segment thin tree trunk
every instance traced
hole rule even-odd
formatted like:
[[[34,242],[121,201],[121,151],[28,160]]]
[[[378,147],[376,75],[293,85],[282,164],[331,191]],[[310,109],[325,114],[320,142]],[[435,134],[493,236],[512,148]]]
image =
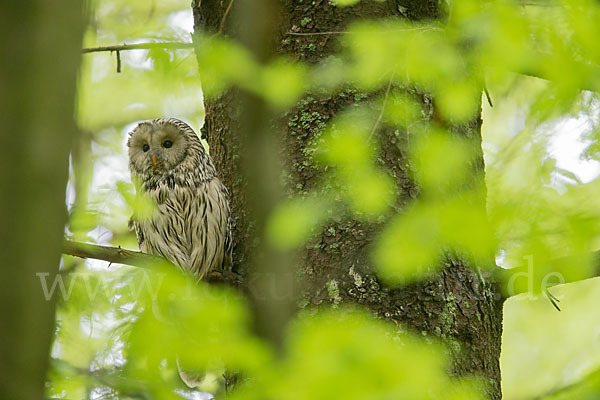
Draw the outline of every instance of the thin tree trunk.
[[[434,279],[399,288],[385,287],[374,273],[369,255],[370,245],[381,229],[379,225],[347,219],[327,226],[313,244],[300,251],[298,266],[306,281],[301,302],[307,305],[340,302],[352,302],[364,305],[382,317],[410,327],[419,332],[441,337],[448,343],[454,358],[453,375],[477,374],[485,379],[490,399],[501,399],[499,362],[502,324],[502,305],[499,294],[491,282],[485,282],[462,260],[448,256],[441,272]],[[440,18],[437,1],[407,1],[399,8],[396,1],[363,1],[351,7],[336,7],[329,0],[301,1],[283,0],[281,14],[268,46],[274,48],[276,54],[290,56],[308,63],[316,63],[338,50],[338,34],[301,35],[297,33],[343,32],[354,20],[389,18],[433,19]],[[209,143],[211,154],[221,176],[231,192],[234,220],[235,266],[243,276],[247,276],[248,260],[255,242],[250,203],[244,173],[257,173],[258,179],[265,178],[258,167],[249,172],[242,165],[245,126],[240,116],[244,114],[243,96],[236,90],[230,90],[215,100],[205,102],[206,118],[202,133]],[[303,151],[315,135],[320,134],[321,127],[346,107],[362,97],[346,90],[329,97],[307,96],[284,118],[288,118],[276,138],[282,142],[282,157],[291,176],[288,187],[289,191],[310,190],[317,187],[320,173]],[[407,143],[393,134],[393,129],[383,126],[378,131],[380,158],[396,180],[399,193],[397,208],[401,209],[412,201],[419,191],[409,174],[407,164]],[[240,28],[229,15],[225,19],[231,0],[203,0],[193,3],[196,32],[221,32],[240,38]],[[474,140],[478,157],[472,181],[483,180],[483,154],[481,148],[481,121],[478,117],[470,123],[452,130]],[[434,115],[432,103],[426,95],[421,96]],[[308,125],[300,126],[293,123],[293,119],[308,121]],[[248,1],[240,0],[234,4],[230,14],[235,14],[237,5]],[[483,196],[480,206],[485,206]]]
[[[0,259],[2,274],[0,281],[0,325],[3,331],[0,347],[0,399],[42,400],[44,396],[50,346],[54,328],[54,301],[45,298],[41,283],[42,277],[51,283],[59,268],[66,219],[65,198],[71,142],[76,129],[74,118],[76,79],[80,61],[84,21],[83,2],[79,0],[53,1],[30,0],[25,2],[5,1],[0,4],[0,29],[2,40],[0,46],[0,108],[2,115],[2,154],[0,158],[0,241],[2,248]]]

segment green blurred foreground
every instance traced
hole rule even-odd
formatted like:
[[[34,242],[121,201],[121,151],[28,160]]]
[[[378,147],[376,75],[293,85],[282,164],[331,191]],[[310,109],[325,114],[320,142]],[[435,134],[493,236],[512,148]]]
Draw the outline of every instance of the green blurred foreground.
[[[561,166],[552,150],[553,126],[569,120],[583,120],[580,139],[590,166],[598,167],[597,94],[600,84],[597,65],[600,61],[600,6],[594,1],[544,2],[543,6],[504,1],[481,2],[464,0],[452,2],[447,22],[361,21],[339,38],[344,47],[339,55],[315,66],[278,58],[266,65],[259,64],[246,49],[221,35],[201,38],[198,65],[192,50],[122,51],[123,73],[115,73],[114,55],[98,54],[84,56],[79,91],[79,122],[84,134],[72,156],[73,165],[67,201],[70,207],[68,235],[78,240],[138,248],[126,225],[131,213],[149,207],[135,197],[126,171],[125,134],[132,121],[166,115],[183,118],[198,131],[201,124],[202,94],[213,99],[233,84],[264,99],[275,111],[285,112],[309,92],[332,92],[352,84],[355,101],[364,100],[321,127],[310,150],[315,163],[328,173],[321,186],[284,200],[267,223],[268,241],[279,250],[290,250],[309,244],[312,236],[340,212],[367,221],[386,222],[371,254],[381,278],[389,284],[406,284],[429,276],[447,249],[484,266],[494,254],[502,254],[501,264],[517,268],[505,272],[504,294],[542,293],[548,285],[580,280],[595,275],[592,253],[600,235],[599,184]],[[167,270],[148,271],[79,260],[64,256],[64,267],[75,269],[53,288],[61,291],[47,392],[49,398],[180,398],[175,353],[181,364],[207,369],[205,389],[220,394],[224,389],[221,374],[226,370],[245,377],[227,397],[266,399],[480,399],[480,380],[449,378],[450,353],[442,343],[377,319],[364,311],[336,304],[336,285],[329,287],[330,304],[304,309],[288,328],[284,348],[280,353],[250,331],[251,314],[243,296],[229,289],[203,284],[195,287],[178,274]],[[558,315],[547,300],[510,299],[505,310],[503,369],[505,399],[527,399],[576,382],[599,365],[597,351],[582,352],[566,376],[560,377],[572,342],[597,346],[596,329],[584,300],[598,297],[570,293],[568,286],[553,290],[566,311]],[[176,0],[158,2],[98,0],[93,3],[94,17],[83,44],[88,47],[145,40],[190,41],[190,36],[180,24],[189,20],[189,4]],[[401,212],[394,213],[395,183],[381,165],[372,135],[379,123],[397,127],[397,135],[409,142],[410,169],[419,187],[419,197]],[[441,120],[457,125],[473,120],[480,111],[479,95],[484,79],[496,107],[483,106],[486,183],[472,179],[478,139],[461,137],[448,131],[447,125],[431,123],[413,86],[435,97]],[[591,398],[598,395],[598,379],[593,377],[566,398]],[[518,378],[535,369],[534,388]],[[598,283],[581,282],[591,294]],[[510,280],[516,272],[526,272],[527,277]],[[487,211],[477,205],[487,196]],[[578,329],[560,330],[575,321]]]

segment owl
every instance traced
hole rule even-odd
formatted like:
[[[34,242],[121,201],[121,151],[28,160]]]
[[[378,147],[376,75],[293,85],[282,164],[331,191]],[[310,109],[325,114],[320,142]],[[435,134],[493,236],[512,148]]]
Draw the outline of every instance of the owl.
[[[195,132],[185,122],[171,118],[142,122],[131,132],[127,143],[130,172],[139,194],[149,196],[155,207],[150,216],[133,217],[130,224],[135,233],[141,251],[162,256],[199,280],[214,268],[228,268],[231,264],[230,212],[227,189],[217,176],[214,165]]]

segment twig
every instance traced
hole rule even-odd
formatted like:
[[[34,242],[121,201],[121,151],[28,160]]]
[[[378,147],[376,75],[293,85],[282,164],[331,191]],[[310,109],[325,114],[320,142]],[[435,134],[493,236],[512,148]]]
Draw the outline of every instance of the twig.
[[[490,94],[487,87],[484,82],[484,85],[483,87],[488,103],[490,107],[494,107],[493,104]]]
[[[548,290],[550,289],[546,287],[545,292],[545,294],[548,299],[557,311],[561,312],[561,308],[558,305],[557,303],[561,301]]]
[[[230,0],[228,6],[225,11],[220,24],[218,32],[219,35],[223,33],[224,27],[228,16],[233,4],[234,0]]]
[[[69,255],[82,258],[90,258],[102,260],[114,263],[125,264],[138,267],[147,268],[151,268],[160,264],[172,264],[171,262],[162,257],[148,254],[136,251],[132,251],[120,248],[96,245],[77,242],[66,239],[63,243],[63,253]]]
[[[117,70],[117,73],[121,73],[121,62],[120,51],[116,51]]]
[[[286,35],[299,36],[308,36],[331,35],[336,35],[355,34],[355,32],[345,31],[337,31],[315,32],[298,32],[288,31]],[[443,29],[439,27],[431,26],[424,26],[422,27],[409,28],[399,29],[394,29],[389,32],[405,32],[422,31],[422,32],[435,30],[436,31],[443,31]]]
[[[194,48],[194,44],[186,42],[153,42],[151,43],[125,44],[121,45],[102,46],[93,48],[86,48],[82,49],[82,53],[107,52],[115,52],[130,50],[140,50],[163,49],[190,49]]]
[[[368,139],[370,141],[372,137],[376,131],[380,123],[383,116],[388,98],[388,97],[395,73],[393,71],[392,73],[386,89],[385,93],[381,110],[379,115],[373,127]]]
[[[288,35],[297,36],[309,36],[330,35],[334,35],[349,34],[350,32],[343,31],[339,31],[319,32],[296,32],[288,31],[287,33]]]

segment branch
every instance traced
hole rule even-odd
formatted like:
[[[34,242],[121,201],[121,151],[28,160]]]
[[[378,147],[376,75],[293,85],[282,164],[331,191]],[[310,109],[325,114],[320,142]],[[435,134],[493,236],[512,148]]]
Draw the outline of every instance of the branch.
[[[149,254],[137,251],[126,250],[126,249],[82,243],[69,240],[63,241],[63,253],[69,255],[82,258],[89,258],[103,260],[112,263],[124,264],[144,268],[152,268],[156,265],[161,264],[172,264],[171,262],[162,257]]]
[[[383,116],[391,87],[392,86],[393,80],[395,74],[396,73],[392,72],[385,93],[381,110],[368,138],[369,142],[376,131],[380,123]]]
[[[127,44],[119,45],[104,46],[92,48],[86,48],[82,49],[82,53],[106,52],[110,52],[130,50],[140,50],[163,49],[190,49],[194,48],[194,44],[185,42],[154,42],[150,43]]]
[[[131,266],[149,269],[154,269],[159,266],[164,266],[181,271],[181,269],[168,260],[162,257],[141,252],[128,250],[118,247],[102,246],[72,241],[65,239],[63,243],[63,254],[69,255],[86,259],[94,259],[103,260],[112,263],[125,264]],[[212,270],[202,280],[211,283],[226,283],[240,288],[242,281],[242,277],[238,274],[230,270]],[[61,271],[61,273],[70,273],[71,269]]]
[[[110,52],[117,52],[117,69],[119,73],[121,69],[119,51],[136,50],[167,49],[193,49],[195,44],[186,42],[152,42],[148,43],[128,44],[119,45],[103,46],[92,48],[83,48],[81,53]],[[301,36],[330,35],[339,35],[351,33],[344,31],[320,32],[296,32],[288,31],[286,35]],[[543,71],[533,70],[527,71],[511,71],[516,73],[546,80],[552,81],[554,77],[548,76]],[[600,67],[594,65],[581,62],[575,62],[575,64],[580,70],[588,72],[593,76],[597,76],[600,71]],[[600,92],[600,85],[594,80],[587,82],[583,82],[578,89],[590,90],[591,91]],[[441,29],[436,27],[419,27],[417,28],[403,29],[400,31],[419,30],[436,30]],[[234,0],[229,3],[228,12]],[[222,25],[224,25],[225,20],[223,18]],[[541,58],[545,54],[539,54]]]
[[[229,14],[231,10],[234,0],[230,0],[229,4],[226,10],[225,11],[220,24],[218,32],[219,35],[223,33],[226,21]]]

